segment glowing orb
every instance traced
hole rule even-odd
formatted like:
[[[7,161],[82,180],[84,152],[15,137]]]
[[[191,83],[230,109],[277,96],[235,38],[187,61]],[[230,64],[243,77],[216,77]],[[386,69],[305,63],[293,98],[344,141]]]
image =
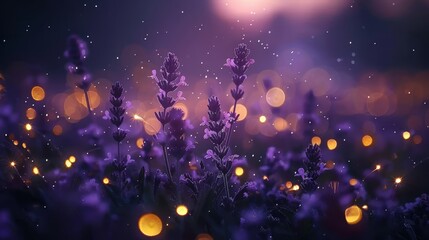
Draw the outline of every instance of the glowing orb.
[[[362,211],[357,205],[353,205],[345,210],[345,218],[348,224],[352,225],[356,224],[360,222],[362,218]]]
[[[334,150],[337,146],[337,141],[334,139],[329,139],[327,142],[327,146],[329,150]]]
[[[188,208],[184,205],[179,205],[176,209],[177,214],[180,216],[185,216],[188,212]]]
[[[316,136],[314,136],[313,138],[312,136],[311,143],[313,145],[319,145],[319,146],[321,145],[321,141],[322,141],[320,137]]]
[[[68,169],[69,168],[72,166],[72,163],[68,160],[65,161],[65,165]]]
[[[286,96],[283,90],[277,87],[272,87],[274,88],[269,89],[266,94],[266,100],[268,104],[272,107],[280,107],[285,101]]]
[[[363,146],[367,147],[371,146],[373,142],[373,138],[369,135],[366,135],[362,137],[362,142]]]
[[[156,236],[160,234],[162,230],[162,222],[160,218],[156,215],[151,213],[149,213],[140,217],[138,224],[140,230],[144,235],[149,236]]]
[[[204,233],[200,234],[198,234],[196,238],[196,240],[213,240],[213,236],[212,238],[211,235]]]
[[[105,177],[106,178],[103,178],[102,182],[103,180],[103,184],[107,185],[107,184],[111,183],[110,182],[109,178]]]
[[[27,123],[25,126],[25,129],[28,131],[32,130],[32,128],[31,124]]]
[[[405,132],[404,131],[402,135],[404,140],[406,140],[410,139],[411,135],[410,132],[406,131]]]
[[[377,164],[375,170],[380,170],[381,169],[381,165]]]
[[[237,120],[237,121],[241,121],[245,119],[247,116],[247,108],[242,104],[237,104],[236,107],[236,114],[239,114],[239,116]],[[230,111],[231,113],[233,110],[233,106],[231,106]]]
[[[36,119],[36,110],[33,108],[28,108],[26,111],[26,117],[30,120],[34,119],[35,117]]]
[[[39,169],[37,167],[33,167],[33,174],[37,175],[40,174]]]
[[[63,128],[59,125],[58,124],[54,126],[52,132],[53,130],[53,134],[57,136],[61,135],[63,131]]]
[[[142,138],[138,138],[136,141],[136,146],[141,149],[143,148],[144,144],[144,139]]]
[[[76,159],[76,157],[75,156],[71,156],[70,155],[69,160],[71,163],[75,163]]]
[[[287,189],[288,187],[288,189],[292,188],[293,185],[291,181],[287,181],[285,185]]]
[[[34,86],[31,91],[31,95],[34,100],[37,101],[42,101],[45,97],[45,92],[43,88],[39,86]]]
[[[275,129],[278,131],[283,131],[287,129],[287,124],[288,124],[286,120],[282,118],[279,118],[279,117],[275,119],[273,124]]]
[[[402,182],[402,178],[399,177],[395,179],[395,183],[398,184],[400,184]]]
[[[293,191],[298,191],[300,189],[299,185],[294,185],[292,188]]]
[[[266,116],[262,115],[259,117],[259,122],[261,123],[265,123],[267,120]]]
[[[10,165],[13,167],[15,167],[16,163],[13,161],[9,163],[11,164]]]
[[[174,106],[172,107],[177,108],[183,111],[184,114],[182,118],[184,121],[188,116],[189,112],[188,108],[184,103],[180,102],[175,104],[174,105]]]
[[[358,180],[354,178],[353,178],[349,180],[349,184],[352,186],[354,186],[358,184]]]
[[[244,169],[242,167],[239,167],[235,168],[235,175],[238,176],[242,176],[244,173]]]

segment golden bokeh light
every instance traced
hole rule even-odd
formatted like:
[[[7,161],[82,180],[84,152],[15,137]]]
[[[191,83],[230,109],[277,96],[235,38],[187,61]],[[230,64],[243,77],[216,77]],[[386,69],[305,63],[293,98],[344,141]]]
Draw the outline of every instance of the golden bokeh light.
[[[100,105],[101,101],[99,93],[97,92],[95,88],[91,88],[87,93],[88,94],[88,98],[90,105],[91,109],[95,109],[96,108]],[[85,93],[79,89],[76,89],[75,93],[74,91],[74,96],[77,102],[83,106],[83,107],[87,108],[87,104],[86,100]]]
[[[274,128],[278,131],[282,131],[286,130],[288,126],[287,124],[288,124],[286,120],[282,118],[278,117],[276,119],[275,117],[274,124],[273,122]]]
[[[52,132],[53,130],[53,134],[57,136],[61,135],[63,131],[63,127],[62,129],[61,125],[58,125],[58,124],[54,126]]]
[[[34,100],[37,101],[42,101],[45,97],[45,92],[43,88],[39,86],[34,86],[31,91],[31,95]]]
[[[364,135],[362,138],[362,142],[363,146],[367,147],[371,146],[373,142],[373,138],[369,135]]]
[[[293,184],[291,181],[287,181],[285,185],[287,189],[288,187],[288,189],[292,188]]]
[[[210,235],[206,233],[201,233],[203,234],[198,234],[196,238],[194,239],[197,240],[213,240],[213,237]]]
[[[141,232],[145,235],[150,237],[159,235],[161,233],[163,225],[161,220],[157,215],[150,213],[149,213],[140,217],[139,221],[138,222],[138,226]]]
[[[111,183],[110,182],[109,178],[105,177],[105,179],[104,177],[102,181],[103,183],[103,184],[107,185],[107,184]]]
[[[11,163],[10,161],[10,166],[15,167],[16,165],[16,164],[13,160]]]
[[[33,171],[32,169],[33,173],[33,174],[37,175],[41,173],[40,172],[38,168],[37,167],[33,167]]]
[[[184,205],[179,205],[178,207],[177,205],[176,212],[179,216],[185,216],[188,212],[188,208]]]
[[[70,168],[72,166],[72,162],[70,160],[66,160],[65,162],[65,166],[68,168]]]
[[[25,125],[25,129],[28,131],[31,131],[32,129],[32,125],[28,123]]]
[[[337,145],[337,141],[334,139],[329,139],[327,142],[327,146],[329,150],[333,150],[336,149]]]
[[[76,157],[74,156],[70,156],[68,160],[72,163],[75,163],[76,161]]]
[[[32,120],[36,118],[36,114],[37,114],[35,109],[33,108],[28,108],[26,111],[26,117],[30,120]]]
[[[136,141],[136,146],[141,149],[143,148],[144,144],[144,139],[142,138],[138,138]]]
[[[322,141],[320,137],[316,136],[314,136],[313,138],[312,136],[311,143],[313,145],[318,145],[320,146]]]
[[[403,139],[406,140],[410,139],[411,135],[410,132],[406,131],[405,130],[402,134]]]
[[[298,191],[300,189],[299,185],[295,184],[297,185],[293,185],[292,190],[294,191]]]
[[[395,184],[400,184],[402,182],[402,178],[398,177],[396,178],[395,179]]]
[[[235,170],[235,175],[238,176],[242,176],[244,173],[244,169],[241,167],[236,167]]]
[[[261,123],[265,123],[267,120],[266,116],[262,115],[259,117],[259,122]]]
[[[375,170],[380,170],[381,169],[381,165],[377,164],[375,168]]]
[[[243,121],[247,116],[248,112],[246,107],[242,104],[237,104],[236,107],[236,114],[239,114],[239,116],[237,120],[238,121]],[[231,113],[233,110],[233,106],[231,106],[230,111]]]
[[[362,211],[357,205],[353,205],[345,210],[345,218],[348,224],[352,225],[356,224],[360,222],[362,218]]]
[[[152,118],[148,118],[145,122],[144,120],[144,128],[146,133],[150,135],[155,135],[161,128],[161,123],[154,117],[150,117]]]
[[[355,186],[359,183],[357,179],[353,178],[349,180],[349,184],[352,186]]]
[[[272,107],[279,107],[284,104],[286,97],[286,96],[283,90],[277,87],[272,87],[274,88],[269,89],[266,94],[266,100],[268,104]]]

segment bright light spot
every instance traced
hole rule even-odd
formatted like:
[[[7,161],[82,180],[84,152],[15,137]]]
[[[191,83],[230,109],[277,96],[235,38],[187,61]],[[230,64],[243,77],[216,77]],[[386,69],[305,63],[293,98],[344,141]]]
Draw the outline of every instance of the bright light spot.
[[[242,167],[239,167],[235,168],[235,175],[238,176],[242,176],[244,173],[244,169]]]
[[[329,150],[333,150],[336,149],[337,145],[337,141],[334,139],[329,139],[327,142],[327,146]]]
[[[13,167],[17,166],[15,165],[17,164],[13,161],[9,163],[11,164],[10,165]]]
[[[58,136],[62,134],[63,130],[63,128],[59,125],[58,124],[54,126],[52,132],[53,130],[54,135]]]
[[[196,240],[213,240],[213,237],[210,237],[212,236],[206,233],[201,233],[203,234],[198,234],[196,238]]]
[[[27,146],[26,143],[22,143],[22,146],[24,149],[28,147]]]
[[[287,121],[285,119],[278,117],[276,119],[275,117],[274,124],[273,122],[274,128],[278,131],[283,131],[287,129],[288,125]]]
[[[247,108],[242,104],[237,104],[236,107],[236,113],[239,114],[238,120],[236,121],[241,121],[245,119],[247,116]],[[231,113],[233,110],[233,106],[231,106],[230,111]]]
[[[362,218],[362,212],[360,208],[356,205],[353,205],[345,210],[345,218],[348,224],[352,225],[356,224],[360,222]]]
[[[396,178],[395,179],[395,184],[400,184],[402,182],[402,178],[398,177]]]
[[[70,160],[66,160],[65,162],[65,166],[68,168],[70,168],[72,166],[72,162]]]
[[[159,235],[161,233],[162,229],[162,222],[160,218],[156,215],[151,213],[143,215],[139,218],[138,224],[140,231],[145,235],[150,237]]]
[[[133,118],[136,120],[141,121],[143,121],[143,118],[137,114],[134,114]]]
[[[288,187],[288,189],[292,188],[293,185],[291,181],[287,181],[285,185],[287,189]]]
[[[268,181],[269,179],[265,174],[263,177],[263,180]]]
[[[381,165],[377,164],[375,170],[380,170],[381,169]]]
[[[31,131],[32,129],[32,125],[28,123],[25,125],[25,129],[28,131]]]
[[[144,144],[144,139],[142,138],[138,138],[136,141],[136,146],[141,149],[143,148]]]
[[[76,159],[76,157],[75,156],[71,156],[70,155],[69,160],[71,163],[75,163]]]
[[[188,208],[184,205],[179,205],[176,209],[177,214],[180,216],[185,216],[188,212]]]
[[[362,137],[362,142],[363,146],[367,147],[371,146],[373,142],[373,138],[369,135],[366,135]]]
[[[406,131],[404,133],[403,131],[402,137],[403,135],[403,139],[408,140],[411,136],[410,132]]]
[[[106,178],[103,178],[102,182],[103,180],[103,184],[107,185],[107,184],[111,183],[110,182],[109,178],[105,177]]]
[[[313,145],[319,145],[319,146],[321,145],[321,141],[322,141],[320,137],[316,136],[314,136],[313,138],[312,136],[311,143]]]
[[[39,86],[34,86],[31,91],[31,95],[34,100],[37,101],[42,101],[45,97],[45,92],[43,88]]]
[[[37,175],[40,174],[39,169],[37,167],[33,167],[33,174]]]
[[[16,147],[19,143],[17,140],[14,140],[13,143]]]
[[[353,178],[349,180],[349,184],[352,186],[354,186],[358,184],[358,180],[354,178]]]
[[[362,208],[362,209],[367,210],[368,208],[368,206],[367,205],[363,205]]]
[[[300,189],[299,185],[293,185],[292,190],[294,191],[298,191]]]
[[[30,120],[35,119],[36,117],[36,110],[33,108],[28,108],[26,111],[26,117]]]
[[[280,107],[285,101],[286,96],[283,90],[277,87],[272,87],[274,88],[269,89],[266,94],[266,100],[268,104],[272,107]]]
[[[259,117],[259,122],[261,123],[265,123],[267,120],[266,116],[262,115]]]

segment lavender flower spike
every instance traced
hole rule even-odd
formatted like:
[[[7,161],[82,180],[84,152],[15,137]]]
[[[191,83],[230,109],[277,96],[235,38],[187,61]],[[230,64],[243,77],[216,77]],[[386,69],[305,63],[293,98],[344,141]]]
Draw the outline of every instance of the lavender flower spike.
[[[244,94],[243,83],[247,77],[245,73],[248,69],[255,61],[252,59],[248,59],[250,52],[246,44],[242,43],[234,50],[235,56],[233,59],[228,58],[225,65],[230,68],[233,74],[232,79],[235,85],[235,89],[231,89],[231,95],[234,100],[233,110],[231,114],[231,122],[230,120],[231,127],[228,133],[227,139],[225,143],[227,146],[229,143],[232,131],[232,127],[233,123],[237,121],[238,117],[236,114],[236,108],[238,100],[242,98]]]
[[[117,142],[118,160],[120,159],[120,142],[125,138],[127,134],[124,130],[120,129],[121,124],[122,124],[124,119],[125,109],[126,108],[122,107],[123,99],[122,95],[123,93],[123,88],[119,82],[116,82],[116,83],[112,85],[110,93],[111,94],[110,101],[111,105],[112,103],[112,107],[109,109],[111,116],[110,120],[112,124],[116,126],[117,129],[113,132],[113,137],[116,142]]]
[[[176,115],[178,115],[176,111],[171,112],[170,108],[179,100],[183,99],[181,90],[177,92],[177,97],[175,98],[169,95],[169,93],[175,91],[179,86],[186,85],[185,78],[178,70],[180,66],[178,59],[175,54],[170,52],[165,59],[163,64],[160,69],[162,78],[158,78],[156,70],[152,70],[152,78],[155,79],[156,83],[159,88],[159,93],[157,94],[157,98],[159,102],[163,109],[162,111],[155,112],[155,116],[161,124],[162,128],[161,132],[156,135],[161,136],[166,136],[166,125],[170,123],[173,119],[177,119]],[[170,181],[172,182],[172,175],[170,165],[168,158],[167,147],[167,142],[164,141],[159,143],[161,144],[163,149],[163,154],[168,176]],[[180,151],[175,148],[177,155],[181,155]],[[173,113],[176,116],[172,116]]]
[[[88,54],[88,50],[86,42],[76,35],[73,35],[68,38],[67,48],[64,54],[64,56],[68,59],[67,70],[70,73],[81,77],[81,82],[77,83],[77,87],[78,87],[84,91],[85,97],[86,102],[89,114],[91,114],[91,109],[89,100],[88,91],[91,85],[91,78],[84,65],[84,62],[87,58]]]

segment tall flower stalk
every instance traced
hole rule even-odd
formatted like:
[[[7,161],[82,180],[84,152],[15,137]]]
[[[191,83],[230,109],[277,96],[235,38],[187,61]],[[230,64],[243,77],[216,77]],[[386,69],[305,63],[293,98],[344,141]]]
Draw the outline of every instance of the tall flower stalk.
[[[152,78],[155,79],[156,83],[159,88],[159,93],[157,94],[157,98],[163,109],[163,110],[154,113],[159,122],[161,123],[162,127],[161,131],[156,135],[157,140],[161,145],[163,150],[163,154],[168,176],[171,183],[173,180],[170,163],[168,158],[167,145],[167,136],[166,127],[172,119],[171,115],[170,110],[177,101],[183,99],[181,91],[178,91],[176,98],[169,96],[169,92],[174,92],[179,86],[186,85],[185,78],[178,70],[180,66],[178,59],[175,54],[170,52],[165,59],[163,64],[160,69],[162,77],[161,79],[158,78],[156,70],[152,70]]]
[[[325,169],[325,162],[323,162],[321,157],[320,148],[317,144],[308,146],[305,153],[307,157],[303,160],[304,168],[299,168],[298,171],[297,176],[300,176],[302,179],[300,187],[305,193],[311,193],[315,191],[318,187],[318,183],[316,181]]]
[[[230,127],[231,120],[229,114],[222,114],[219,99],[213,96],[208,99],[208,120],[204,116],[202,125],[206,127],[204,131],[205,133],[204,138],[209,140],[213,143],[214,147],[208,150],[205,157],[207,159],[212,159],[215,163],[218,169],[222,174],[226,195],[229,200],[230,196],[227,174],[230,170],[232,166],[232,162],[236,156],[235,155],[225,158],[227,156],[229,148],[226,142],[226,132]]]
[[[225,66],[230,68],[233,74],[232,79],[235,85],[235,88],[231,89],[231,95],[234,100],[233,110],[231,113],[231,123],[230,121],[231,126],[228,133],[227,138],[224,145],[229,145],[230,140],[232,132],[232,127],[239,117],[236,113],[237,102],[243,97],[244,93],[243,87],[243,83],[247,77],[246,72],[251,64],[255,63],[254,59],[248,59],[250,52],[246,44],[242,43],[234,50],[235,56],[234,58],[227,58]]]
[[[113,137],[114,139],[117,143],[117,150],[118,160],[120,160],[120,144],[122,140],[126,137],[127,133],[122,129],[120,129],[121,124],[122,124],[124,119],[125,109],[122,105],[123,101],[122,92],[123,94],[123,88],[119,82],[116,82],[116,83],[112,85],[110,93],[111,95],[110,100],[110,104],[111,102],[112,106],[109,110],[111,115],[110,121],[115,125],[117,129],[113,132]]]
[[[91,85],[91,79],[90,75],[84,66],[84,62],[87,58],[88,54],[88,50],[86,42],[76,35],[73,35],[68,38],[67,48],[64,55],[69,61],[67,65],[67,69],[69,73],[79,76],[82,80],[75,85],[84,91],[85,99],[89,115],[91,115],[92,111],[90,105],[88,91]]]

